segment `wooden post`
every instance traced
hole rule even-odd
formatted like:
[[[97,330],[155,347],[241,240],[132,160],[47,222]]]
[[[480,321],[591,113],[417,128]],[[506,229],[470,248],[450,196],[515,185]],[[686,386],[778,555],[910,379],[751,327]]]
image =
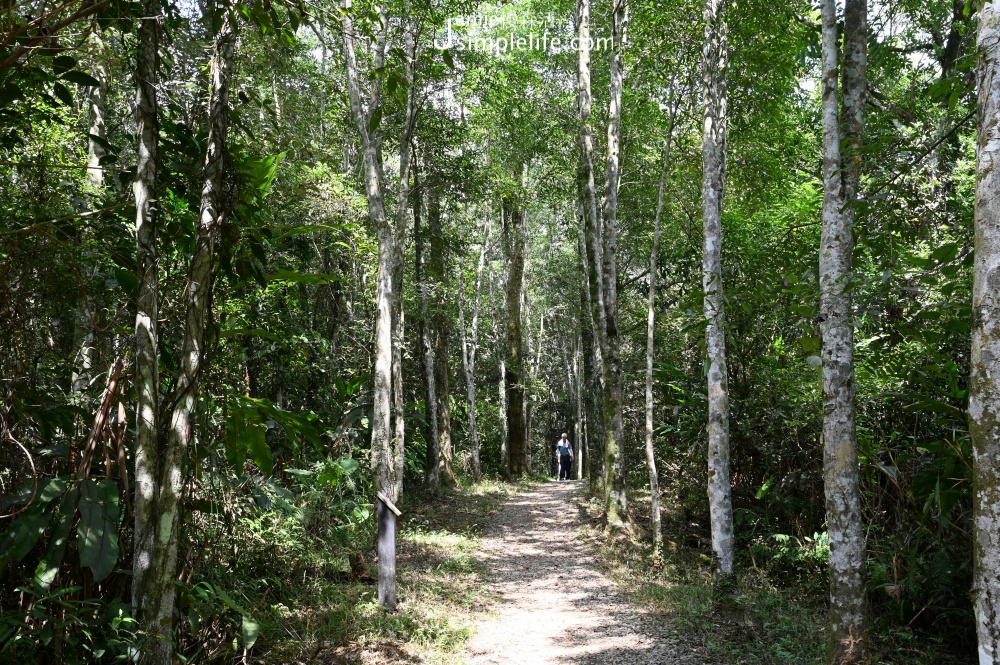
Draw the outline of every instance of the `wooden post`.
[[[377,498],[378,538],[377,543],[378,569],[378,601],[380,605],[389,611],[394,611],[396,607],[395,566],[395,543],[396,517],[402,513],[384,493],[378,491]]]

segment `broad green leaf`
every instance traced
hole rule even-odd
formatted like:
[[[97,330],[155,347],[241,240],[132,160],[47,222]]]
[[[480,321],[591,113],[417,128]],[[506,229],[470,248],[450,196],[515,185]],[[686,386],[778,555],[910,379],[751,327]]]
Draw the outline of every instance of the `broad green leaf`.
[[[373,112],[369,121],[368,128],[368,132],[374,132],[379,126],[382,118],[383,112],[382,107],[378,105]]]
[[[96,78],[84,72],[77,70],[71,70],[62,75],[60,79],[85,87],[99,87],[100,83]]]
[[[138,285],[138,278],[130,271],[117,267],[112,270],[116,282],[128,295],[133,295],[136,293]]]
[[[249,649],[253,647],[259,635],[260,629],[259,623],[245,614],[242,619],[241,636],[242,643],[245,649]]]
[[[88,133],[87,135],[89,139],[109,153],[117,154],[120,150],[104,138],[92,133]]]
[[[251,458],[266,477],[272,475],[273,471],[273,460],[272,453],[265,439],[265,432],[263,427],[259,425],[254,425],[247,429],[250,434],[248,445],[248,451]]]
[[[20,87],[12,83],[10,83],[0,88],[0,108],[4,107],[10,104],[15,100],[23,98],[23,93]]]
[[[77,529],[77,539],[81,565],[91,568],[95,581],[101,581],[112,572],[117,561],[119,552],[118,541],[119,493],[116,481],[108,479],[97,481],[88,478],[81,486],[79,508],[81,517]]]
[[[74,489],[65,493],[59,505],[59,513],[54,522],[52,532],[49,538],[48,544],[35,572],[35,582],[43,589],[48,590],[54,580],[65,555],[70,530],[75,512],[75,505],[78,492]]]
[[[67,485],[64,479],[56,478],[51,480],[40,489],[34,501],[25,512],[18,516],[0,538],[0,569],[11,561],[19,560],[28,554],[41,537],[50,520],[57,499],[65,493]]]
[[[57,99],[65,105],[70,107],[74,104],[74,99],[72,94],[65,86],[58,82],[53,84],[53,91]]]
[[[71,69],[76,66],[77,60],[71,56],[61,55],[53,58],[53,70],[57,76]]]

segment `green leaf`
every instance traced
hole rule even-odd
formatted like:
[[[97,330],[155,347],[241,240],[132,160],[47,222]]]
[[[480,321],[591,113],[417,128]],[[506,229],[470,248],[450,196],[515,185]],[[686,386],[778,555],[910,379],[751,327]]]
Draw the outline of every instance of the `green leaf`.
[[[256,409],[237,407],[232,409],[227,420],[227,459],[240,470],[248,454],[264,475],[268,476],[273,473],[273,458],[270,449],[265,440],[265,431]]]
[[[112,153],[116,154],[120,152],[119,148],[110,143],[107,139],[98,135],[89,132],[87,135],[90,141],[94,142],[108,153]]]
[[[759,500],[764,498],[769,493],[773,486],[774,482],[774,478],[770,476],[763,484],[755,494],[755,498]]]
[[[253,647],[259,635],[260,629],[259,622],[244,614],[241,629],[241,639],[245,649],[249,649]]]
[[[30,507],[16,519],[0,538],[0,569],[11,561],[19,560],[29,553],[43,533],[50,520],[55,501],[66,492],[66,481],[57,477],[49,481],[38,493]]]
[[[20,87],[12,83],[10,83],[0,88],[0,108],[1,108],[10,104],[16,100],[23,98],[23,93]]]
[[[138,278],[130,271],[117,267],[113,269],[113,274],[115,279],[118,284],[127,294],[132,295],[136,293],[138,285]]]
[[[265,440],[265,432],[262,426],[257,425],[248,429],[251,434],[248,444],[248,451],[251,458],[266,477],[272,475],[274,463],[271,451]]]
[[[449,49],[443,49],[441,52],[445,64],[450,68],[454,70],[455,66],[451,50]]]
[[[382,118],[383,112],[382,107],[378,105],[375,109],[372,114],[368,124],[368,132],[374,132],[379,126]]]
[[[349,456],[345,455],[338,460],[337,463],[344,471],[348,475],[356,471],[360,466],[356,460]]]
[[[53,58],[53,71],[57,76],[71,69],[76,66],[77,60],[71,56],[61,55]]]
[[[44,590],[48,590],[55,578],[65,554],[70,530],[75,512],[75,505],[77,497],[77,492],[73,490],[63,494],[63,498],[59,505],[59,512],[54,524],[46,549],[35,571],[35,583]]]
[[[74,102],[74,99],[72,94],[65,86],[58,82],[53,83],[53,90],[56,98],[66,106],[72,106]]]
[[[88,479],[81,484],[79,508],[81,517],[77,529],[77,539],[81,565],[91,568],[95,581],[101,581],[112,572],[117,561],[119,552],[118,541],[119,493],[116,481],[109,479],[98,481]]]
[[[99,87],[100,83],[96,78],[84,72],[77,70],[71,70],[62,75],[60,79],[85,87]]]

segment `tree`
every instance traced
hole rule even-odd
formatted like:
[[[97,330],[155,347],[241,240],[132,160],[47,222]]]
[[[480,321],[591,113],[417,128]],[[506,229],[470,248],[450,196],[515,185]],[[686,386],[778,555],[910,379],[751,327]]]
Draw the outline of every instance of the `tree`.
[[[169,626],[172,621],[174,572],[169,552],[161,543],[172,539],[172,534],[159,534],[158,522],[163,463],[160,445],[160,421],[158,328],[159,310],[158,305],[157,196],[159,114],[157,91],[159,60],[159,30],[155,17],[159,14],[160,0],[148,0],[143,4],[144,16],[139,22],[136,58],[136,78],[137,168],[133,189],[136,205],[136,246],[137,286],[135,327],[137,404],[136,409],[135,480],[136,485],[132,601],[140,625],[148,626],[158,641],[155,648],[157,662],[169,663],[171,659],[171,637]]]
[[[654,439],[654,407],[653,382],[655,339],[655,310],[657,279],[658,258],[666,189],[669,176],[670,152],[676,109],[676,105],[671,107],[669,124],[663,151],[663,167],[660,181],[657,206],[654,222],[653,247],[650,255],[649,288],[647,311],[646,380],[645,436],[646,444],[646,460],[649,477],[651,500],[651,520],[654,548],[658,552],[662,546],[659,485],[655,460]]]
[[[604,507],[607,524],[613,528],[630,527],[625,479],[623,403],[623,386],[618,307],[618,269],[617,264],[618,242],[618,200],[620,181],[620,152],[624,74],[623,52],[629,12],[627,0],[615,0],[612,13],[612,49],[609,57],[610,69],[610,102],[608,118],[602,241],[603,245],[602,265],[606,357],[605,407],[604,478]]]
[[[974,277],[972,296],[972,338],[968,412],[974,459],[973,529],[974,565],[973,598],[980,665],[993,665],[1000,662],[1000,595],[995,581],[1000,573],[1000,501],[997,494],[1000,481],[1000,374],[998,367],[1000,340],[996,323],[1000,318],[1000,291],[997,287],[997,277],[1000,273],[1000,178],[995,165],[1000,156],[1000,2],[985,2],[980,9],[977,43],[980,54],[977,70],[979,122],[976,163]]]
[[[823,156],[824,194],[819,266],[822,342],[824,473],[827,521],[830,534],[831,663],[858,663],[866,657],[864,570],[864,537],[862,528],[854,397],[853,318],[850,292],[854,210],[857,195],[866,82],[866,0],[849,0],[845,6],[843,107],[843,136],[838,104],[838,62],[836,6],[832,0],[825,0],[822,6]],[[852,150],[844,161],[840,148],[845,137]]]
[[[363,107],[355,48],[355,26],[349,12],[343,12],[342,19],[346,72],[351,113],[361,137],[369,218],[378,235],[378,266],[375,335],[375,357],[372,425],[371,464],[376,492],[394,501],[395,482],[393,478],[395,464],[390,438],[390,401],[392,374],[393,340],[392,312],[394,299],[392,274],[395,236],[385,213],[384,173],[378,122],[375,117],[381,118],[381,84],[376,80],[370,91],[367,109]],[[382,498],[377,498],[379,567],[378,603],[390,610],[395,609],[395,514]],[[376,69],[384,65],[388,23],[383,16],[381,20],[381,32],[374,36],[375,44],[374,65]]]
[[[482,478],[480,451],[480,444],[476,416],[476,391],[475,368],[476,354],[478,350],[478,329],[484,272],[491,234],[491,219],[488,212],[485,219],[477,269],[471,325],[467,331],[466,327],[462,299],[459,299],[459,317],[462,342],[462,358],[467,390],[469,429],[469,437],[471,445],[472,466],[474,481],[479,482]]]
[[[505,365],[506,421],[509,455],[509,474],[516,478],[528,473],[527,431],[524,407],[524,367],[521,311],[525,250],[524,212],[519,201],[508,197],[503,200],[503,239],[505,258],[508,269],[505,298],[507,355]]]
[[[702,268],[706,325],[708,417],[708,488],[717,589],[725,596],[733,574],[734,544],[730,473],[730,440],[728,372],[726,354],[726,323],[722,262],[722,209],[726,174],[728,31],[725,15],[727,0],[705,0],[703,17],[705,33],[703,51],[703,99],[704,109],[702,197],[704,246]]]

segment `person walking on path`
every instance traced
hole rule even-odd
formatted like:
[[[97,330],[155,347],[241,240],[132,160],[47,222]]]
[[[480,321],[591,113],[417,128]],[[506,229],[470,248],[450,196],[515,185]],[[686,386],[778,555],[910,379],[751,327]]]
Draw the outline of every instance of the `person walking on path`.
[[[559,480],[570,480],[571,470],[571,463],[574,456],[572,447],[568,439],[568,433],[563,433],[560,440],[557,442],[556,455],[559,466]]]

